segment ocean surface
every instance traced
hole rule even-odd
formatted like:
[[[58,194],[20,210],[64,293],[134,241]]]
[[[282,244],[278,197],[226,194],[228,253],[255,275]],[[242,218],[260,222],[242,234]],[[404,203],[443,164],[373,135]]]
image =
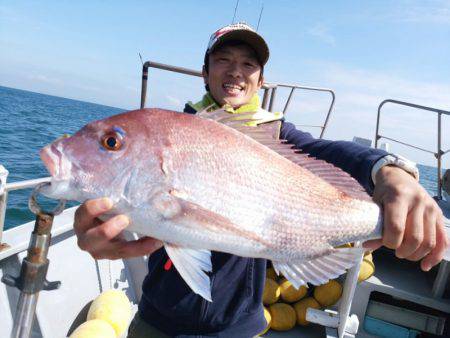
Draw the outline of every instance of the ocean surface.
[[[72,134],[89,122],[122,112],[123,109],[116,108],[85,102],[4,87],[0,87],[0,162],[9,172],[7,182],[13,182],[50,176],[39,158],[39,149],[66,133]],[[34,219],[34,215],[28,210],[28,198],[32,189],[9,192],[5,223],[5,229],[7,229]],[[51,204],[44,200],[43,206],[50,208]]]
[[[72,134],[88,122],[116,114],[123,111],[122,109],[69,99],[4,87],[0,87],[0,163],[9,171],[8,182],[12,182],[49,176],[39,157],[39,150],[44,146],[64,134]],[[33,220],[34,216],[28,209],[28,198],[32,189],[9,192],[5,223],[5,229]],[[419,165],[421,176],[421,183],[431,195],[435,195],[437,187],[436,182],[436,168],[428,166]],[[52,201],[43,201],[43,206],[50,208]]]

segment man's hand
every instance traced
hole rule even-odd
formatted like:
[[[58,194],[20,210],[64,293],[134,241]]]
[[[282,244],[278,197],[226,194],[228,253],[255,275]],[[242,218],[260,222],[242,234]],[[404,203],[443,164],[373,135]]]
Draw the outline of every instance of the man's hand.
[[[129,225],[129,219],[124,215],[118,215],[103,223],[98,217],[112,208],[112,203],[110,199],[106,198],[101,199],[89,200],[82,204],[75,213],[74,228],[75,233],[78,239],[78,245],[81,249],[90,253],[93,258],[98,259],[113,259],[137,257],[150,254],[162,247],[162,243],[155,239],[148,237],[144,237],[134,241],[127,241],[121,238],[121,233]]]
[[[442,211],[434,200],[412,176],[401,169],[391,166],[385,166],[379,170],[376,177],[377,181],[372,199],[383,207],[384,215],[383,239],[379,240],[369,241],[364,244],[365,248],[375,249],[383,245],[389,248],[394,249],[397,257],[415,261],[422,260],[421,265],[422,270],[427,271],[440,262],[448,245],[448,239],[445,231]]]

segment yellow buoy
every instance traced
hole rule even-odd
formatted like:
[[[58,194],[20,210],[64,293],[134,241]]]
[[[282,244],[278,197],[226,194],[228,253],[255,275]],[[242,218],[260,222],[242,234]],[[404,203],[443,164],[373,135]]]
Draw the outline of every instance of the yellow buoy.
[[[364,258],[361,264],[359,273],[358,278],[358,282],[364,281],[365,280],[369,278],[373,275],[375,271],[375,267],[373,262],[370,260]]]
[[[294,308],[296,313],[296,316],[297,324],[304,326],[308,325],[309,323],[306,319],[306,313],[308,308],[320,309],[320,304],[312,297],[307,297],[294,304]]]
[[[123,291],[117,290],[107,290],[98,296],[91,305],[87,316],[87,320],[96,319],[101,319],[109,323],[114,329],[118,338],[122,335],[128,327],[132,314],[132,308],[129,300]]]
[[[339,246],[335,247],[338,248],[349,248],[353,247],[353,243],[347,243],[343,244]]]
[[[272,268],[268,268],[266,271],[266,278],[268,278],[272,279],[276,281],[278,277],[274,269]]]
[[[305,296],[307,292],[307,288],[304,286],[302,286],[297,290],[287,279],[283,278],[280,282],[280,291],[282,300],[289,303],[295,302],[299,300]]]
[[[263,295],[263,302],[265,305],[269,305],[274,303],[279,299],[280,295],[280,288],[277,282],[269,278],[266,278],[264,290]]]
[[[266,333],[270,328],[272,319],[271,320],[271,315],[269,311],[265,306],[264,309],[264,316],[266,320],[267,324],[266,328],[258,335],[262,335]]]
[[[315,299],[319,302],[321,306],[326,307],[333,305],[339,300],[342,294],[342,287],[340,283],[335,280],[331,280],[325,284],[315,287],[313,295]]]
[[[291,305],[283,303],[277,303],[270,305],[269,309],[271,317],[271,329],[279,331],[286,331],[291,329],[295,326],[296,322],[296,313],[294,309]]]
[[[94,320],[89,320],[82,324],[71,334],[69,338],[116,338],[116,332],[112,326],[107,322],[103,320],[97,319],[92,319]]]
[[[368,260],[372,262],[373,260],[372,252],[371,251],[367,251],[364,255],[363,259]]]

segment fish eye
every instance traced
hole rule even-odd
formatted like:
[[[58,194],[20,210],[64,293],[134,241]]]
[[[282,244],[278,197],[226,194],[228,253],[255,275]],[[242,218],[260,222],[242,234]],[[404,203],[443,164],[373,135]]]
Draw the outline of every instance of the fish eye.
[[[122,146],[123,144],[121,135],[115,132],[109,132],[102,137],[101,142],[102,146],[108,150],[115,151],[119,150]]]

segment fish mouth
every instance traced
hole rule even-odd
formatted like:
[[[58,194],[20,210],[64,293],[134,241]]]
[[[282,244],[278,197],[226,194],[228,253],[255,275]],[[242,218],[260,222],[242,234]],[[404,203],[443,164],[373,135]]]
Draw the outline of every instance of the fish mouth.
[[[57,163],[59,162],[59,158],[53,153],[51,149],[52,145],[46,145],[40,152],[40,157],[46,168],[53,178],[56,174]]]
[[[43,162],[48,171],[52,177],[56,178],[58,175],[60,171],[59,169],[62,155],[61,154],[56,148],[54,144],[51,144],[46,146],[41,150],[40,155],[41,159]]]
[[[58,180],[64,180],[69,178],[71,170],[71,164],[59,149],[61,145],[53,143],[46,146],[41,150],[40,155],[42,161],[53,179]]]
[[[40,153],[40,157],[48,171],[52,177],[50,185],[42,188],[41,193],[45,196],[56,199],[75,199],[70,195],[71,181],[70,176],[72,167],[71,163],[63,153],[59,149],[63,146],[58,142],[45,146]]]

